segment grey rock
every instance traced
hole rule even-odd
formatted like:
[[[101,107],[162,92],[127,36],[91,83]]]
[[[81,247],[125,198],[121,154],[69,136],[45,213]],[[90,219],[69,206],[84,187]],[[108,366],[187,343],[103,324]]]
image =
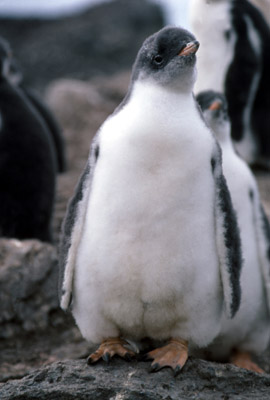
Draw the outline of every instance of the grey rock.
[[[18,334],[29,333],[39,330],[43,330],[53,324],[53,315],[58,313],[57,282],[57,277],[58,273],[56,249],[51,245],[34,240],[29,240],[21,241],[13,239],[0,239],[0,338],[10,338]]]
[[[130,68],[133,63],[136,54],[145,38],[159,29],[163,26],[163,20],[161,8],[153,2],[142,0],[113,0],[115,1],[101,3],[79,14],[67,17],[44,20],[34,19],[7,19],[1,18],[0,34],[10,41],[15,55],[23,70],[26,84],[33,86],[42,91],[49,81],[59,78],[66,78],[89,79],[94,76],[112,75],[122,69]]]
[[[109,78],[95,79],[87,82],[73,79],[62,79],[51,82],[47,87],[45,93],[46,101],[54,112],[63,129],[65,139],[67,146],[67,155],[69,171],[77,169],[80,175],[88,156],[91,141],[94,135],[97,131],[102,123],[121,101],[127,92],[130,76],[130,70],[117,74]]]
[[[41,400],[58,399],[67,400],[71,399],[84,400],[97,399],[108,400],[160,400],[199,399],[218,400],[233,399],[237,400],[252,399],[269,399],[270,393],[270,376],[257,374],[239,369],[229,364],[225,365],[212,363],[201,360],[196,360],[191,358],[178,376],[174,377],[171,370],[164,369],[156,373],[149,373],[149,362],[134,361],[129,363],[115,359],[108,365],[102,362],[89,368],[84,360],[74,361],[58,362],[37,370],[20,380],[10,381],[0,386],[0,400],[21,400],[36,399]]]

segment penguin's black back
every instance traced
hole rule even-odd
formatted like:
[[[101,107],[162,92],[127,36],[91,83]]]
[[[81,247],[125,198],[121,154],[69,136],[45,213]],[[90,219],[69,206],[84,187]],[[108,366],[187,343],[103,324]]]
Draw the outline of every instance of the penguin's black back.
[[[6,237],[14,237],[20,239],[34,238],[45,241],[51,241],[51,221],[54,201],[55,187],[56,163],[51,138],[45,126],[34,109],[19,89],[14,87],[5,80],[0,80],[0,87],[0,235]]]
[[[270,30],[260,11],[246,0],[233,0],[231,10],[232,25],[237,35],[237,40],[235,46],[235,55],[233,61],[228,70],[225,83],[225,92],[228,103],[228,109],[231,120],[232,128],[232,136],[235,141],[240,141],[243,137],[244,132],[243,119],[243,115],[250,92],[254,74],[260,72],[260,78],[251,111],[251,122],[253,131],[258,141],[260,154],[270,157],[270,120],[269,116],[270,104],[270,78],[269,74],[270,66]],[[247,17],[251,20],[254,27],[260,38],[262,45],[262,56],[258,57],[250,43],[248,34]]]

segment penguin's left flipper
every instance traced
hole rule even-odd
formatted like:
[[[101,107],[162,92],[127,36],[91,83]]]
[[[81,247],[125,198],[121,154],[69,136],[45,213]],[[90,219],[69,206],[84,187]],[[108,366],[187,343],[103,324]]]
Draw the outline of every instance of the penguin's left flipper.
[[[241,298],[240,275],[242,266],[242,252],[240,234],[235,211],[233,207],[229,190],[222,169],[222,156],[220,147],[217,142],[211,160],[212,171],[215,184],[215,190],[216,194],[215,198],[216,240],[220,271],[222,283],[226,315],[232,319],[239,309]]]
[[[248,352],[240,351],[235,351],[231,356],[230,358],[230,362],[236,366],[240,368],[242,368],[258,373],[265,373],[265,371],[259,367],[256,363],[252,361],[251,356]]]
[[[74,272],[76,260],[77,252],[84,226],[85,216],[87,208],[87,202],[91,193],[92,182],[96,164],[98,159],[99,153],[98,132],[92,142],[90,157],[82,174],[80,180],[73,196],[69,203],[67,212],[62,227],[62,232],[59,253],[59,293],[61,309],[66,310],[70,307],[72,299],[72,292]]]
[[[102,359],[107,362],[109,362],[111,358],[115,356],[116,355],[127,360],[129,360],[136,355],[135,354],[135,353],[129,349],[123,346],[128,346],[128,343],[124,340],[120,338],[108,338],[102,342],[98,349],[88,357],[87,362],[89,365],[97,362],[101,359]]]
[[[174,375],[177,376],[185,364],[188,358],[188,342],[184,340],[177,338],[179,339],[171,339],[168,344],[162,347],[156,349],[148,353],[147,354],[147,359],[153,359],[151,366],[151,372],[155,372],[165,367],[170,367],[174,371]]]

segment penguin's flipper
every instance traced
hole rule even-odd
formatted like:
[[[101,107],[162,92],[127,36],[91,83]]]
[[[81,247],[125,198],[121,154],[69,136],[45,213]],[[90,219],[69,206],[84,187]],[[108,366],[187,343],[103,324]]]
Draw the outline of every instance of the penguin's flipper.
[[[83,173],[82,174],[74,194],[69,203],[64,221],[62,227],[62,233],[59,252],[59,295],[61,308],[65,310],[69,308],[72,298],[72,292],[73,278],[77,252],[78,247],[83,229],[88,200],[91,193],[91,186],[99,151],[98,139],[98,135],[96,135],[93,140],[89,158]]]
[[[226,314],[232,318],[237,311],[240,305],[241,296],[240,279],[240,275],[242,264],[242,255],[240,235],[236,215],[232,203],[227,183],[222,171],[222,160],[221,149],[217,143],[216,148],[211,160],[212,170],[215,183],[215,190],[216,194],[215,199],[216,229],[216,237],[217,249],[219,260],[221,277],[223,288]]]
[[[253,205],[253,215],[255,226],[257,245],[259,255],[260,263],[262,278],[264,283],[267,302],[269,313],[270,311],[270,225],[266,214],[260,199],[259,192],[256,184],[254,181],[254,189],[251,189],[249,194]]]

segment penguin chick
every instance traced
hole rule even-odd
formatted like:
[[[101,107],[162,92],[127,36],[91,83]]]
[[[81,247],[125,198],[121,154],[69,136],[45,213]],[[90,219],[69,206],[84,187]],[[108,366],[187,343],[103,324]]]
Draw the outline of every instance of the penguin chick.
[[[89,356],[88,363],[94,363],[102,358],[107,361],[115,354],[127,358],[135,354],[126,348],[128,342],[140,342],[145,338],[163,342],[164,346],[147,353],[152,360],[152,371],[171,366],[176,375],[188,359],[188,347],[204,346],[211,342],[219,332],[223,306],[229,316],[233,316],[239,307],[240,299],[239,277],[241,265],[241,253],[238,229],[228,190],[222,173],[220,149],[201,117],[192,90],[196,76],[196,52],[199,46],[193,35],[184,29],[166,27],[145,40],[135,61],[129,91],[123,102],[102,125],[93,142],[89,160],[68,209],[63,228],[60,256],[61,305],[64,310],[70,306],[81,333],[88,341],[101,344],[97,351]]]
[[[242,158],[251,165],[256,165],[270,170],[270,120],[269,116],[270,104],[270,30],[265,20],[259,10],[246,0],[192,0],[190,7],[190,22],[193,30],[201,44],[201,49],[198,59],[198,79],[196,85],[196,93],[209,89],[224,93],[228,103],[228,111],[231,122],[231,133],[235,147]]]
[[[54,116],[45,103],[41,99],[35,91],[25,86],[23,82],[23,75],[17,62],[13,55],[9,45],[6,40],[0,37],[0,51],[3,50],[3,55],[5,52],[4,50],[8,45],[9,49],[9,55],[5,61],[5,65],[4,76],[10,83],[16,87],[18,87],[31,105],[39,115],[43,122],[46,126],[48,132],[51,136],[54,147],[57,164],[57,169],[60,173],[66,171],[66,161],[64,140],[62,134],[60,127]]]
[[[227,103],[225,97],[220,93],[212,91],[204,91],[197,95],[197,100],[201,108],[206,122],[214,133],[222,149],[223,169],[231,195],[233,205],[237,215],[242,245],[243,265],[240,281],[242,293],[242,299],[238,314],[231,320],[224,314],[220,333],[208,349],[214,359],[225,359],[231,357],[231,361],[237,365],[258,372],[263,371],[251,361],[250,354],[257,354],[265,350],[269,342],[270,331],[270,248],[269,225],[263,208],[255,179],[249,167],[235,152],[230,134],[230,123],[227,111]]]
[[[53,148],[48,132],[42,121],[19,89],[10,84],[6,78],[11,54],[8,44],[0,45],[0,179],[1,183],[0,202],[0,236],[22,239],[36,239],[52,242],[51,226],[55,189],[55,181],[56,167]]]

